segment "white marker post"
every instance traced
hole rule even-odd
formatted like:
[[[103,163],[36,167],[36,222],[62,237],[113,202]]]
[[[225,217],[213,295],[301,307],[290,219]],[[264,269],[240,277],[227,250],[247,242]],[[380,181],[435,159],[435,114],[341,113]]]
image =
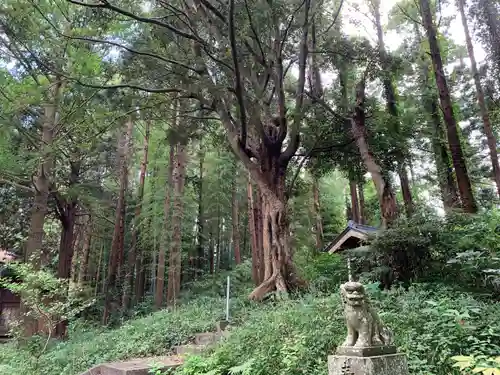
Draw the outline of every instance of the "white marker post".
[[[351,260],[349,256],[347,259],[348,278],[348,281],[351,282],[352,280],[351,264]]]
[[[226,298],[226,321],[229,321],[229,308],[230,294],[229,296],[230,290],[230,276],[227,276],[227,281]]]

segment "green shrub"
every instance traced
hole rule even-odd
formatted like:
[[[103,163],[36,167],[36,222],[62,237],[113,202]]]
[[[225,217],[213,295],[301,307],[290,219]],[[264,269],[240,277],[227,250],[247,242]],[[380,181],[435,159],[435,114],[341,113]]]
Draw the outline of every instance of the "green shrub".
[[[348,279],[347,262],[343,256],[337,254],[321,253],[314,256],[297,262],[303,276],[309,283],[311,291],[315,293],[327,293],[336,292],[340,284]]]
[[[233,330],[231,336],[212,353],[204,357],[192,357],[177,373],[184,375],[224,375],[237,372],[247,375],[288,375],[301,374],[314,375],[327,373],[327,358],[345,338],[346,331],[338,293],[329,297],[321,298],[307,297],[298,301],[288,301],[274,307],[267,306],[253,311],[242,326]],[[399,288],[385,293],[370,286],[366,288],[374,293],[373,302],[386,324],[394,330],[399,349],[408,355],[411,374],[449,374],[453,371],[450,356],[469,353],[491,356],[500,352],[500,304],[486,304],[473,298],[470,294],[461,293],[433,284],[411,286],[408,291]]]
[[[410,220],[402,220],[393,227],[380,233],[370,245],[371,252],[361,257],[370,264],[368,278],[374,280],[381,280],[386,287],[395,282],[402,282],[407,286],[412,282],[446,282],[470,290],[482,290],[500,294],[500,225],[500,210],[475,215],[453,214],[446,217],[419,213]]]
[[[99,329],[73,325],[70,334],[70,339],[66,342],[53,342],[38,359],[34,358],[26,347],[16,347],[12,344],[5,344],[0,352],[0,374],[47,375],[75,375],[99,363],[144,356],[164,354],[174,346],[187,342],[197,333],[213,329],[217,320],[222,316],[224,307],[224,300],[200,297],[194,301],[186,303],[181,307],[173,311],[163,310],[142,318],[126,322],[122,327],[113,330]],[[235,311],[242,310],[246,305],[235,299],[232,306]]]

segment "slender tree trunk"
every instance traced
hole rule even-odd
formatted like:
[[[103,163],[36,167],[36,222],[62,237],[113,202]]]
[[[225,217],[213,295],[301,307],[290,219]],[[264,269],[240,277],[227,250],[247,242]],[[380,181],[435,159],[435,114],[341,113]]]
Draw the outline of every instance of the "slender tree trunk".
[[[174,170],[174,195],[172,221],[172,244],[169,259],[167,295],[167,306],[171,306],[175,305],[180,294],[181,278],[182,234],[183,202],[183,198],[185,182],[185,174],[187,159],[186,145],[180,142],[177,146],[176,164]]]
[[[440,109],[435,94],[425,101],[427,101],[426,107],[432,121],[434,133],[432,139],[432,145],[434,153],[438,179],[444,207],[446,211],[456,208],[460,206],[460,201],[451,163],[448,148],[446,144],[445,136],[441,121],[439,114]]]
[[[257,233],[255,213],[253,193],[253,188],[250,175],[249,174],[247,182],[247,190],[248,212],[248,223],[249,231],[251,238],[252,269],[252,279],[256,287],[261,282],[259,269],[260,267],[259,260],[259,254]]]
[[[133,282],[134,268],[137,275],[140,271],[139,270],[143,267],[141,254],[138,255],[138,229],[140,217],[142,209],[142,203],[144,192],[145,176],[146,176],[148,157],[148,147],[150,127],[150,121],[145,121],[145,130],[143,150],[143,158],[141,162],[137,200],[131,237],[131,246],[128,253],[127,264],[128,262],[127,272],[125,276],[125,280],[123,292],[122,305],[125,310],[130,308],[131,295],[133,288]]]
[[[235,170],[235,174],[232,183],[232,241],[233,245],[235,262],[237,265],[241,263],[240,240],[239,223],[239,209],[238,198],[237,183],[238,175],[236,167]]]
[[[210,273],[212,276],[215,272],[215,239],[213,231],[212,225],[210,225],[210,229],[209,238],[210,238],[209,243],[209,267]]]
[[[364,183],[360,182],[358,185],[359,200],[360,220],[360,224],[366,224],[366,211],[365,206],[364,187]]]
[[[73,236],[73,255],[71,264],[70,279],[70,287],[78,282],[78,271],[81,261],[83,246],[84,229],[85,218],[78,220],[75,225],[75,232]]]
[[[498,2],[490,0],[481,0],[477,2],[481,12],[481,22],[485,24],[489,42],[490,46],[491,55],[491,60],[497,72],[495,73],[500,74],[500,15],[497,6]],[[498,77],[497,80],[498,83]]]
[[[202,276],[205,265],[205,249],[204,226],[204,210],[203,194],[204,162],[205,152],[202,145],[200,140],[199,165],[199,171],[198,194],[198,206],[197,229],[197,244],[196,263],[196,267],[195,278],[198,278]]]
[[[406,163],[401,163],[398,168],[398,174],[400,181],[405,210],[406,215],[409,219],[413,215],[414,211],[414,206],[413,199],[410,187],[410,183],[406,167]]]
[[[82,253],[79,272],[78,273],[78,283],[81,287],[87,282],[88,278],[89,268],[90,250],[92,238],[92,217],[88,216],[85,222],[82,232],[83,239],[82,240]]]
[[[351,205],[352,215],[352,220],[356,223],[360,224],[360,213],[358,197],[357,192],[357,186],[355,181],[351,180],[349,184],[350,190]]]
[[[165,188],[164,214],[165,226],[165,232],[163,236],[163,240],[161,242],[159,252],[156,278],[155,297],[155,309],[161,309],[163,302],[165,279],[166,251],[167,247],[170,247],[170,240],[171,208],[171,193],[174,187],[174,181],[173,177],[176,160],[175,159],[175,145],[173,139],[170,140],[169,163],[167,173],[167,182]]]
[[[352,132],[364,164],[366,168],[371,175],[376,189],[381,211],[382,227],[389,227],[397,217],[397,205],[395,195],[388,179],[387,175],[383,173],[381,166],[377,163],[369,148],[366,138],[365,119],[365,83],[363,79],[357,84],[356,91],[356,102],[355,113],[352,122]]]
[[[95,294],[94,292],[95,297],[97,297],[99,293],[99,288],[101,279],[101,275],[103,272],[104,268],[103,259],[104,251],[104,247],[102,242],[101,240],[98,262],[95,277]]]
[[[58,270],[57,274],[58,278],[70,281],[72,261],[74,249],[74,234],[76,219],[77,205],[77,201],[71,201],[64,206],[64,210],[61,214],[61,220],[62,228],[59,249],[59,253]],[[61,339],[66,338],[67,334],[68,319],[65,319],[57,322],[55,332],[55,336]]]
[[[150,122],[148,119],[145,123],[145,130],[143,148],[143,157],[141,164],[139,183],[137,200],[138,200],[135,213],[135,221],[132,236],[131,252],[133,249],[136,254],[135,258],[135,297],[134,302],[137,303],[142,301],[144,293],[144,281],[145,273],[144,269],[145,265],[144,258],[144,252],[142,246],[138,246],[139,238],[139,221],[141,216],[143,205],[145,185],[145,180],[148,164],[149,148],[150,126]]]
[[[397,137],[399,143],[397,149],[396,157],[398,164],[397,170],[400,181],[407,218],[412,216],[414,210],[414,206],[407,172],[405,159],[408,153],[406,145],[406,140],[402,139],[399,112],[397,106],[397,98],[391,74],[391,70],[385,46],[380,13],[380,0],[372,0],[373,9],[375,18],[375,22],[377,30],[379,54],[383,71],[384,71],[383,82],[385,96],[387,103],[387,112],[392,116],[393,129],[391,129]]]
[[[432,16],[429,0],[420,0],[420,5],[423,23],[426,30],[433,64],[436,81],[440,99],[441,107],[446,125],[449,145],[457,179],[462,205],[465,212],[472,213],[477,212],[477,207],[468,173],[466,164],[461,145],[457,127],[457,123],[455,118],[447,82],[444,72],[440,49],[437,39],[437,35]]]
[[[217,199],[217,220],[216,239],[215,264],[215,269],[217,273],[220,269],[220,265],[221,247],[221,207],[219,199]]]
[[[115,213],[115,219],[107,276],[105,280],[104,290],[105,294],[105,303],[102,320],[104,325],[107,324],[113,305],[114,296],[118,294],[117,285],[119,281],[119,272],[123,259],[124,247],[124,227],[126,206],[125,197],[128,185],[128,149],[130,140],[132,135],[133,125],[133,120],[129,117],[124,133],[120,138],[120,144],[118,148],[120,177],[119,188],[119,193]]]
[[[42,126],[41,152],[42,156],[37,172],[33,180],[35,191],[34,203],[32,207],[31,214],[30,227],[25,250],[25,262],[33,262],[36,266],[40,266],[41,253],[44,234],[44,229],[45,217],[48,210],[47,204],[54,165],[54,158],[52,146],[54,139],[54,130],[57,125],[59,116],[58,112],[63,88],[63,81],[57,76],[56,80],[49,90],[49,96],[52,100],[44,105],[44,116]]]
[[[37,169],[37,173],[33,178],[33,183],[35,188],[34,201],[31,211],[30,226],[24,254],[25,256],[25,261],[31,263],[37,268],[44,263],[43,248],[44,228],[45,218],[48,211],[48,201],[54,166],[53,141],[54,143],[54,130],[57,125],[59,116],[58,112],[64,85],[64,83],[60,77],[56,77],[54,82],[49,89],[49,100],[44,106],[44,115],[42,125],[42,133],[40,146],[41,152],[41,159]],[[25,314],[24,325],[24,334],[29,337],[37,333],[38,329],[38,322],[26,314],[28,312],[27,308],[21,300],[21,313]]]
[[[456,208],[460,206],[460,201],[449,153],[444,130],[440,115],[440,110],[438,102],[438,98],[434,87],[432,87],[429,77],[430,65],[427,55],[423,55],[420,60],[420,69],[422,77],[422,86],[421,90],[423,94],[424,107],[429,117],[432,132],[431,141],[437,173],[438,182],[444,207],[446,211]],[[414,23],[414,28],[418,41],[424,42],[420,33],[419,24]]]
[[[322,249],[323,245],[323,225],[322,221],[320,201],[319,186],[319,182],[317,177],[313,176],[313,186],[312,184],[313,193],[315,224],[316,248],[318,251]]]
[[[478,104],[483,122],[484,133],[486,137],[491,159],[493,175],[497,188],[498,195],[500,196],[500,169],[497,148],[497,141],[492,128],[488,111],[485,100],[483,89],[481,84],[480,77],[475,57],[473,45],[470,34],[467,20],[465,12],[465,0],[457,0],[457,5],[461,15],[462,23],[464,30],[467,48],[471,64],[471,69],[475,84]]]

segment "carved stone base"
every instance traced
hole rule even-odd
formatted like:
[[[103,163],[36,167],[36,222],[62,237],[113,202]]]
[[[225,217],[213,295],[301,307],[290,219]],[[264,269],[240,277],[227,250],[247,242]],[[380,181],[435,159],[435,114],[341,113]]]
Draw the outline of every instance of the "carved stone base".
[[[392,346],[384,346],[362,347],[347,347],[339,346],[336,353],[337,355],[348,356],[365,357],[378,356],[392,354],[396,354],[396,347],[391,345]]]
[[[393,354],[363,357],[361,356],[333,355],[328,357],[328,367],[329,375],[409,375],[406,357],[404,354],[399,353],[397,354]]]

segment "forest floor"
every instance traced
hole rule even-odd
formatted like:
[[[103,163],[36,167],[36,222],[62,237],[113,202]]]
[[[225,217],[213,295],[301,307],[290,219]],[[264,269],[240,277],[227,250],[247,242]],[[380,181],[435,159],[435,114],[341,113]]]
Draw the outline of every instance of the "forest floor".
[[[327,357],[344,338],[345,326],[337,286],[312,292],[297,299],[260,304],[248,301],[246,289],[252,287],[244,282],[240,285],[235,281],[234,294],[241,296],[231,298],[231,335],[199,356],[188,356],[180,370],[183,375],[239,373],[254,374],[292,375],[296,374],[325,375],[327,367]],[[193,289],[181,306],[172,311],[163,310],[151,313],[143,306],[136,309],[136,317],[125,321],[118,328],[108,329],[80,321],[74,322],[70,328],[70,338],[65,342],[52,342],[42,354],[44,339],[34,340],[24,347],[18,347],[13,343],[3,345],[0,354],[0,374],[47,375],[77,375],[101,363],[153,356],[164,356],[172,353],[174,347],[193,342],[196,333],[214,331],[214,324],[224,317],[223,279],[207,282],[203,292]],[[500,354],[500,303],[480,294],[467,293],[439,284],[416,284],[406,291],[398,288],[382,293],[374,286],[367,286],[373,302],[383,320],[394,332],[398,349],[408,355],[411,374],[452,374],[450,357],[456,355],[482,354],[491,356]]]

